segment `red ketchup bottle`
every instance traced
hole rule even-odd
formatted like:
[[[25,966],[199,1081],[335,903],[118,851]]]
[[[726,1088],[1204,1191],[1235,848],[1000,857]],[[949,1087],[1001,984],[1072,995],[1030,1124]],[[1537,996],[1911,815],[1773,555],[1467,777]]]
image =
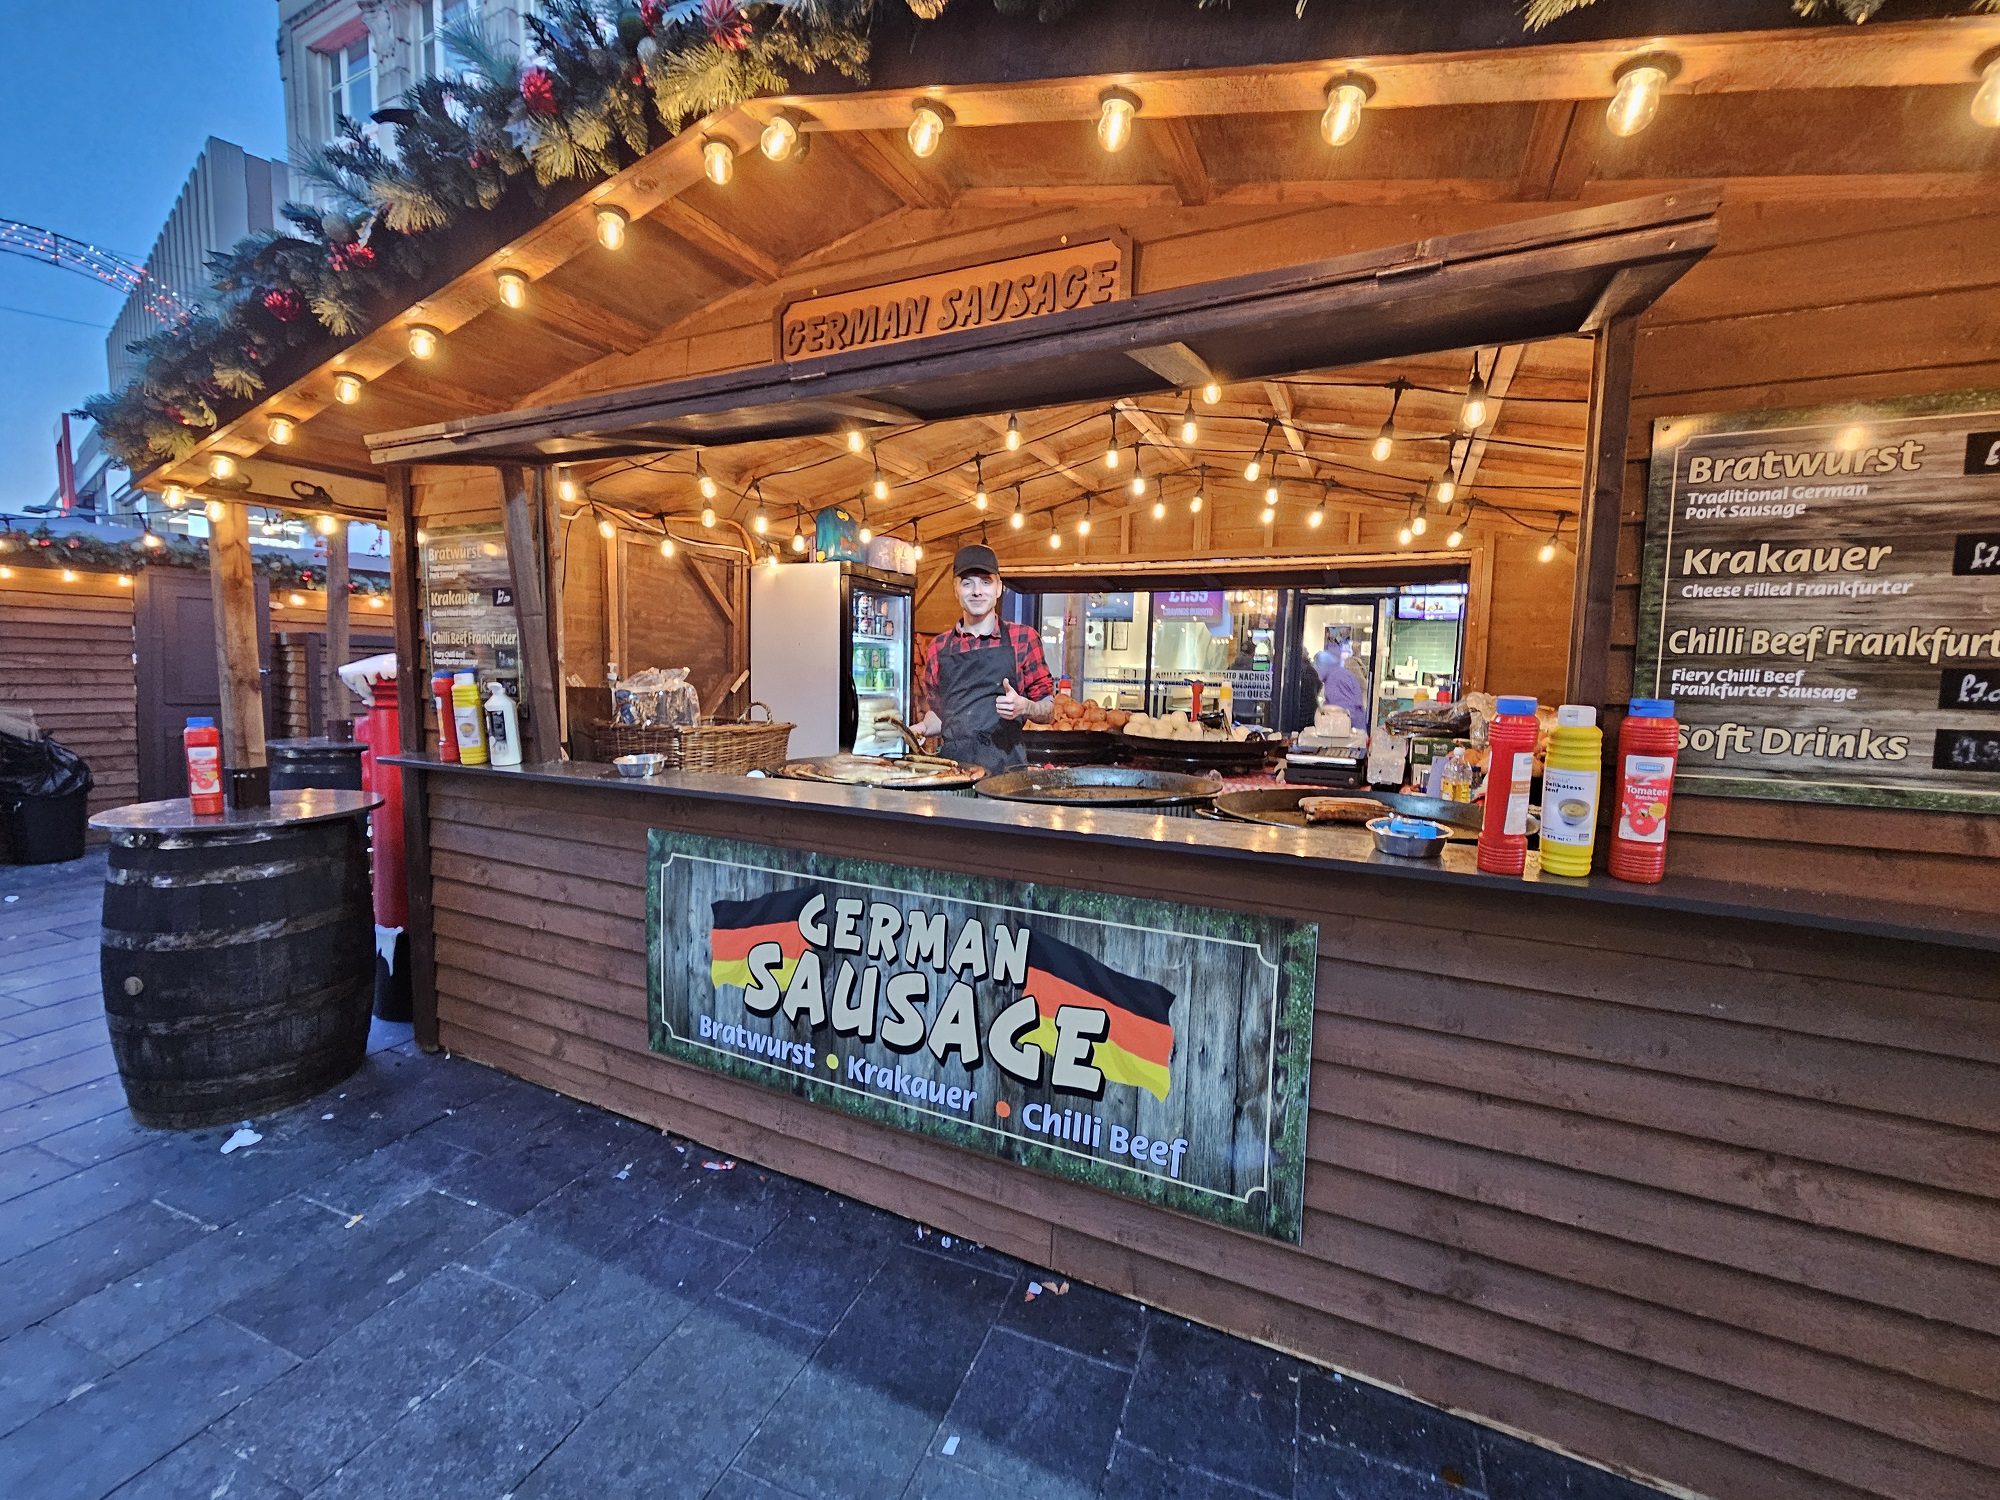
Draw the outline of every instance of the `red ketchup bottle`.
[[[460,758],[456,737],[452,696],[454,681],[452,673],[442,673],[433,678],[432,685],[438,729],[437,753],[440,760],[448,762],[458,762]]]
[[[198,816],[217,816],[225,811],[222,785],[221,739],[213,717],[187,717],[183,738],[191,811]]]
[[[1613,877],[1630,882],[1653,883],[1661,880],[1664,872],[1668,817],[1678,745],[1678,728],[1671,699],[1634,699],[1619,732],[1618,749],[1616,824],[1609,849],[1608,870]]]
[[[1489,873],[1518,876],[1524,874],[1527,845],[1527,820],[1538,728],[1536,699],[1525,697],[1502,697],[1497,700],[1497,716],[1489,726],[1487,773],[1483,821],[1477,848],[1477,869]]]

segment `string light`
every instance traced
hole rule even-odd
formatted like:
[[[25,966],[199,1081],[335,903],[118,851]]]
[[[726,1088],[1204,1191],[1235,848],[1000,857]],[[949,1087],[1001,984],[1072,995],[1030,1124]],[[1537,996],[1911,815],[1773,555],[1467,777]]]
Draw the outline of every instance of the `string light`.
[[[1051,530],[1048,541],[1048,544],[1051,550],[1059,550],[1062,544],[1060,529]]]
[[[1197,514],[1202,510],[1205,500],[1206,469],[1203,465],[1193,494],[1190,499],[1189,508],[1190,514]]]
[[[888,499],[890,490],[878,458],[875,462],[871,486],[871,493],[876,500],[883,501]]]
[[[773,548],[767,553],[765,561],[768,570],[775,572],[780,565],[780,558],[777,550]]]
[[[1434,498],[1440,507],[1448,509],[1456,499],[1457,485],[1454,463],[1448,459],[1444,471],[1434,483]]]
[[[217,453],[210,459],[209,470],[211,478],[220,481],[231,480],[238,472],[238,466],[234,457],[226,453]]]
[[[218,523],[223,520],[225,513],[225,508],[221,501],[211,500],[206,503],[204,512],[207,520],[211,523]]]
[[[913,105],[911,121],[907,129],[906,137],[910,150],[920,159],[927,159],[936,152],[942,140],[946,123],[943,108],[932,101],[922,100]]]
[[[1261,514],[1261,519],[1264,524],[1269,525],[1274,521],[1279,497],[1279,490],[1277,485],[1273,483],[1265,489],[1264,504]]]
[[[338,372],[333,377],[333,391],[336,401],[342,404],[352,405],[358,402],[362,393],[363,383],[359,376],[346,372]]]
[[[315,528],[320,535],[327,537],[333,537],[338,527],[338,523],[335,517],[330,514],[320,514],[315,521]]]
[[[1086,495],[1084,512],[1077,524],[1077,533],[1080,538],[1088,537],[1092,529],[1091,508],[1091,498]]]
[[[2000,55],[1996,55],[1984,66],[1981,83],[1971,100],[1970,114],[1975,123],[1986,128],[2000,128]]]
[[[601,538],[607,541],[613,540],[616,536],[617,530],[615,524],[606,516],[598,520],[597,529]]]
[[[795,504],[795,514],[794,529],[790,542],[791,550],[796,554],[806,553],[808,546],[803,527],[803,508]]]
[[[494,272],[499,300],[505,307],[517,310],[525,307],[528,295],[528,280],[524,273],[516,269],[504,268]]]
[[[1270,438],[1270,425],[1267,421],[1257,449],[1252,458],[1246,465],[1243,472],[1244,478],[1247,482],[1254,483],[1261,477],[1265,452]]]
[[[1096,130],[1100,145],[1108,153],[1117,154],[1129,143],[1139,102],[1135,96],[1121,89],[1109,89],[1100,98],[1100,110]]]
[[[765,509],[765,503],[760,481],[752,488],[757,507],[753,516],[752,529],[760,536],[768,534],[769,522]]]
[[[1214,380],[1210,380],[1202,387],[1202,397],[1204,404],[1213,406],[1219,402],[1221,395],[1221,385]]]
[[[13,568],[6,566],[0,566],[0,580],[10,579],[14,577],[14,572]]]
[[[1194,414],[1193,399],[1191,395],[1187,398],[1180,430],[1180,439],[1184,445],[1192,446],[1197,442],[1199,435],[1199,428]]]
[[[797,125],[789,115],[781,112],[765,125],[759,136],[759,148],[764,157],[773,162],[783,162],[792,155],[800,140]]]
[[[1016,451],[1020,449],[1023,439],[1016,415],[1010,414],[1008,419],[1005,437],[1005,446],[1008,451]]]
[[[850,427],[846,434],[846,442],[849,453],[860,454],[865,450],[866,441],[862,432],[858,427]]]
[[[64,583],[73,583],[77,581],[79,576],[75,569],[65,568],[61,572],[61,578]]]
[[[1148,481],[1143,472],[1143,449],[1135,449],[1134,460],[1134,473],[1129,487],[1134,497],[1144,497],[1148,488]]]
[[[734,148],[726,141],[711,137],[705,140],[701,151],[705,177],[713,184],[719,187],[727,185],[732,180],[735,155]]]
[[[305,596],[301,593],[297,592],[293,592],[288,595],[287,603],[293,607],[303,607],[306,602]]]
[[[1455,525],[1445,538],[1445,545],[1449,548],[1457,549],[1463,543],[1463,533],[1461,528]]]
[[[1476,431],[1485,421],[1488,415],[1487,384],[1479,369],[1478,357],[1475,353],[1465,401],[1460,416],[1460,425],[1468,433]]]
[[[1321,497],[1312,512],[1308,515],[1307,523],[1310,528],[1317,529],[1323,525],[1325,519],[1328,501],[1326,489],[1322,484]]]
[[[419,360],[431,359],[437,352],[441,335],[436,328],[419,324],[410,326],[407,335],[407,348],[411,356]]]
[[[674,539],[669,535],[663,536],[659,546],[659,550],[662,557],[666,559],[671,559],[676,555],[677,549]]]
[[[1019,530],[1023,528],[1025,519],[1021,506],[1020,486],[1016,484],[1013,491],[1014,497],[1013,507],[1009,520],[1010,529]]]
[[[700,513],[700,523],[706,529],[713,529],[717,518],[716,511],[712,505],[705,505]]]
[[[1371,447],[1371,455],[1377,463],[1386,462],[1391,457],[1394,447],[1394,426],[1396,414],[1405,385],[1399,378],[1392,385],[1392,400],[1390,409]]]
[[[983,477],[983,455],[975,455],[975,492],[973,503],[977,510],[983,512],[987,510],[989,505],[989,497]]]
[[[1397,540],[1399,545],[1407,547],[1412,543],[1415,534],[1412,522],[1415,515],[1415,502],[1412,500],[1404,523],[1397,533]]]
[[[1104,458],[1105,467],[1115,470],[1119,467],[1121,459],[1118,444],[1117,410],[1114,408],[1110,415],[1111,427],[1109,442]]]
[[[719,487],[713,477],[706,472],[700,452],[697,450],[695,461],[695,476],[698,490],[705,500],[714,500],[719,492]]]
[[[1559,518],[1555,528],[1544,541],[1538,551],[1538,561],[1545,564],[1553,561],[1557,553],[1557,545],[1560,537],[1561,523]]]
[[[865,494],[860,503],[860,509],[861,515],[858,536],[859,541],[865,545],[872,542],[874,534],[868,520],[867,507],[867,499]]]
[[[1657,114],[1662,90],[1669,76],[1664,57],[1650,57],[1631,61],[1622,66],[1615,75],[1615,91],[1607,110],[1607,124],[1613,134],[1622,138],[1636,135],[1652,123]]]
[[[1152,507],[1152,518],[1156,521],[1164,519],[1166,514],[1166,506],[1163,499],[1156,499]]]
[[[149,550],[158,550],[164,547],[165,543],[163,538],[148,528],[143,534],[142,545]]]
[[[559,499],[564,502],[573,502],[578,498],[579,487],[568,465],[558,467],[556,474],[556,485]]]
[[[1339,147],[1348,144],[1358,132],[1364,107],[1374,92],[1374,84],[1363,76],[1351,74],[1329,85],[1326,96],[1327,102],[1320,123],[1321,134],[1330,147]]]
[[[296,432],[296,423],[289,416],[273,415],[267,423],[267,438],[270,443],[281,446],[290,444]]]
[[[162,491],[162,500],[167,509],[177,511],[183,508],[186,502],[186,492],[180,484],[167,484]]]
[[[371,595],[368,599],[368,607],[372,610],[382,610],[385,606],[384,601],[378,596]]]
[[[621,249],[626,242],[629,217],[624,211],[610,204],[599,204],[594,211],[594,222],[597,241],[602,247],[614,251]]]
[[[1425,534],[1428,528],[1428,519],[1420,510],[1410,519],[1409,526],[1412,533],[1419,536]]]

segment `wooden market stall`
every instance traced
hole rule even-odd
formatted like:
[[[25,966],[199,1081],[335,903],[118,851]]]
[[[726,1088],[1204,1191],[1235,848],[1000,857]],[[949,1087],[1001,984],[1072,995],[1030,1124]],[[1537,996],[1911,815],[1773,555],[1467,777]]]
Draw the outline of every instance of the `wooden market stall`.
[[[1930,1498],[2000,1485],[2000,1202],[1997,824],[1966,809],[1681,795],[1667,883],[1497,881],[1460,862],[1393,868],[1354,842],[1120,814],[1033,812],[698,776],[627,785],[563,756],[613,661],[647,643],[689,642],[707,708],[742,706],[744,571],[807,510],[862,494],[876,465],[895,481],[874,523],[922,542],[919,615],[936,623],[950,548],[987,528],[1007,567],[1048,575],[1058,552],[1103,575],[1163,562],[1340,564],[1421,555],[1463,566],[1484,598],[1479,685],[1618,708],[1634,691],[1654,419],[1922,398],[2000,386],[1995,133],[1967,123],[1966,94],[2000,20],[1647,39],[1679,69],[1651,130],[1612,138],[1599,106],[1633,41],[1371,55],[1365,127],[1333,158],[1316,125],[1338,65],[1273,42],[1270,65],[1051,75],[998,82],[920,49],[860,90],[746,104],[676,139],[492,252],[156,477],[198,482],[210,452],[229,451],[265,492],[297,468],[386,518],[394,537],[421,1036],[458,1052],[1145,1300],[1702,1495]],[[1315,952],[1295,1088],[1270,1106],[1299,1132],[1296,1232],[1268,1233],[1051,1174],[664,1055],[649,1024],[663,962],[652,832],[760,846],[777,864],[817,856],[1296,924]],[[504,546],[532,753],[519,773],[444,766],[425,758],[423,547],[466,526]],[[995,326],[787,360],[788,307],[1115,235],[1130,244],[1129,295]],[[1071,542],[1113,408],[1162,470],[1173,514],[1112,502]],[[1213,379],[1217,484],[1198,513],[1157,426]],[[1351,473],[1399,380],[1416,389],[1409,422],[1449,440],[1371,486]],[[1442,450],[1476,507],[1454,546],[1396,538]],[[1284,444],[1302,491],[1267,520],[1230,421]],[[903,148],[918,76],[951,106],[943,150],[919,159]],[[1141,103],[1128,150],[1100,153],[1089,126],[1111,81]],[[1449,424],[1471,358],[1493,374],[1490,417],[1462,435]],[[747,149],[782,110],[814,141],[805,157],[767,164]],[[732,183],[702,177],[702,143],[746,147]],[[298,426],[284,455],[266,451],[261,424],[281,408]],[[1015,481],[1029,490],[1018,538],[994,497]],[[500,270],[529,278],[523,307],[495,299]],[[694,454],[724,494],[705,526]],[[405,352],[411,324],[442,337],[428,363]],[[366,378],[363,402],[335,401],[335,374]],[[1331,524],[1310,521],[1318,481],[1333,484]],[[602,209],[617,210],[620,249],[599,242]]]

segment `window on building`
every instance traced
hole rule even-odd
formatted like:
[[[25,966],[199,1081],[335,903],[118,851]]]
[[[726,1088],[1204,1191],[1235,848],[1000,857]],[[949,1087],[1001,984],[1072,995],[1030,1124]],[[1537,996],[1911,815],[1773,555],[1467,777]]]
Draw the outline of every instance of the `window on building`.
[[[456,77],[465,71],[466,63],[446,44],[445,33],[449,28],[477,17],[479,10],[478,0],[421,0],[418,8],[420,32],[418,53],[421,72],[426,76]]]
[[[366,123],[374,110],[374,65],[369,39],[364,35],[324,55],[328,71],[329,93],[329,136],[342,117]]]

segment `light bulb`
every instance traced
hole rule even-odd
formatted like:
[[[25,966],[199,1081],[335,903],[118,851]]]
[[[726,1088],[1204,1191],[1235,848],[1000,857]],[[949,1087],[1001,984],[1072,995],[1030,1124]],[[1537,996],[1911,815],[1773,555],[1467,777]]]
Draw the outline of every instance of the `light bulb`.
[[[1109,469],[1116,470],[1121,464],[1121,453],[1114,440],[1112,444],[1108,447],[1104,457],[1105,466]]]
[[[1189,508],[1191,514],[1199,513],[1202,509],[1205,502],[1204,494],[1198,489],[1191,498]]]
[[[989,495],[985,488],[981,487],[977,490],[973,499],[974,508],[983,512],[989,508]]]
[[[218,453],[212,457],[209,466],[210,477],[217,480],[228,480],[235,476],[239,467],[234,457],[226,453]]]
[[[1109,90],[1102,96],[1096,130],[1101,147],[1108,153],[1119,153],[1130,141],[1138,101],[1131,95],[1119,90]]]
[[[1550,539],[1544,542],[1538,552],[1538,560],[1543,563],[1551,562],[1555,558],[1557,549],[1554,540]]]
[[[1394,441],[1390,424],[1386,420],[1371,447],[1371,455],[1376,462],[1386,462],[1393,453]]]
[[[1457,548],[1462,544],[1463,534],[1461,530],[1455,527],[1445,538],[1446,547],[1451,548]]]
[[[769,522],[765,513],[760,508],[754,515],[752,524],[754,532],[760,536],[768,533]]]
[[[267,426],[267,436],[270,443],[281,446],[289,444],[295,435],[296,425],[292,418],[274,415],[269,420]]]
[[[1261,513],[1261,519],[1263,523],[1269,524],[1274,520],[1276,512],[1273,506],[1267,503],[1264,507]]]
[[[171,510],[179,510],[185,505],[186,495],[183,487],[177,484],[169,484],[164,487],[162,498],[164,505]]]
[[[570,470],[566,466],[558,470],[557,481],[557,491],[559,499],[564,502],[573,502],[578,498],[579,488]]]
[[[1410,521],[1409,528],[1414,535],[1422,535],[1427,531],[1428,525],[1427,518],[1420,513]]]
[[[778,568],[780,559],[777,551],[774,549],[767,554],[765,561],[767,568],[774,571]]]
[[[876,500],[887,500],[889,496],[889,487],[885,477],[878,466],[874,473],[871,488],[871,493]]]
[[[1435,489],[1435,497],[1439,506],[1448,507],[1454,502],[1457,493],[1455,478],[1448,472],[1438,480]]]
[[[735,153],[733,147],[726,141],[710,138],[702,145],[702,156],[704,175],[715,186],[726,186],[732,179]]]
[[[225,510],[222,502],[211,500],[206,503],[204,514],[210,523],[218,523],[224,518]]]
[[[1619,137],[1630,137],[1645,129],[1657,115],[1662,89],[1669,75],[1662,67],[1650,62],[1627,64],[1618,74],[1615,92],[1607,110],[1607,123],[1612,132]]]
[[[118,586],[126,588],[132,587],[134,581],[130,574],[121,574],[117,576],[117,582]]]
[[[1163,501],[1157,499],[1152,506],[1152,517],[1155,521],[1164,519],[1166,512],[1166,507]]]
[[[1011,513],[1009,521],[1010,528],[1018,530],[1024,526],[1024,514],[1017,508]]]
[[[384,601],[378,596],[371,595],[368,599],[368,607],[372,610],[382,610],[385,606]]]
[[[62,581],[66,583],[73,583],[77,581],[78,575],[74,569],[68,568],[64,568],[61,572]]]
[[[610,204],[599,204],[594,211],[596,238],[602,247],[614,251],[622,248],[626,240],[629,217],[624,211]]]
[[[860,429],[856,427],[852,427],[847,430],[846,439],[848,451],[857,454],[863,452],[865,447],[865,439]]]
[[[1461,411],[1460,425],[1469,433],[1484,423],[1488,414],[1487,389],[1485,380],[1479,371],[1476,360],[1469,380],[1465,402]]]
[[[1995,57],[1984,69],[1981,83],[1971,102],[1971,116],[1976,124],[1989,128],[2000,128],[2000,57]]]
[[[712,529],[716,523],[716,512],[712,506],[704,506],[700,514],[700,521],[704,528]]]
[[[601,538],[608,541],[614,539],[616,535],[616,526],[609,518],[601,518],[597,524],[597,529]]]
[[[360,399],[363,383],[358,376],[344,372],[335,374],[333,378],[333,390],[336,401],[342,404],[355,404]]]
[[[663,558],[672,559],[676,554],[676,544],[671,536],[664,536],[660,542],[659,551]]]
[[[759,148],[764,157],[773,162],[782,162],[790,157],[799,140],[799,133],[796,125],[787,115],[781,114],[771,120],[762,130],[759,137]]]
[[[796,529],[792,536],[790,544],[792,551],[796,553],[804,553],[807,549],[807,543],[804,534]]]
[[[1136,497],[1143,497],[1147,490],[1148,482],[1142,473],[1135,472],[1130,485],[1132,494]]]
[[[1092,526],[1090,516],[1086,515],[1077,522],[1077,530],[1079,537],[1087,537],[1090,533]]]
[[[1327,95],[1327,103],[1320,122],[1321,133],[1328,145],[1334,147],[1344,146],[1352,140],[1360,127],[1363,109],[1373,90],[1364,82],[1350,78],[1330,86]]]
[[[426,325],[413,325],[408,329],[407,340],[408,351],[413,358],[424,360],[433,357],[438,350],[440,336],[437,330]]]
[[[330,537],[334,535],[338,524],[335,518],[329,514],[320,514],[315,521],[315,527],[320,535]]]
[[[937,108],[927,103],[919,103],[914,106],[911,120],[907,130],[907,140],[912,153],[920,159],[932,156],[940,146],[945,127],[944,117]]]
[[[1323,502],[1308,514],[1307,523],[1309,527],[1316,529],[1322,525],[1325,517],[1325,507]]]
[[[1022,446],[1022,436],[1016,415],[1010,414],[1005,435],[1005,446],[1010,451],[1016,451]]]
[[[1061,546],[1061,535],[1059,531],[1052,531],[1049,537],[1049,547],[1053,550],[1059,550]]]
[[[925,550],[921,543],[914,543],[913,554],[915,560],[921,561],[925,554]]]
[[[1266,487],[1264,499],[1267,507],[1275,507],[1279,500],[1279,487],[1274,483]]]
[[[874,534],[871,527],[864,523],[859,529],[858,538],[864,545],[872,542]]]
[[[293,592],[288,595],[288,604],[294,607],[301,607],[305,605],[306,600],[303,594],[297,592]]]
[[[1405,525],[1398,532],[1397,539],[1399,544],[1405,546],[1410,545],[1413,539],[1413,533],[1410,525]]]
[[[1180,440],[1186,445],[1192,446],[1198,441],[1199,433],[1198,425],[1190,407],[1184,416],[1180,429]]]
[[[1246,481],[1254,483],[1260,478],[1262,470],[1261,454],[1247,463],[1243,472]]]
[[[697,483],[699,491],[705,500],[712,500],[716,498],[719,492],[717,482],[704,470],[699,470],[697,478]]]
[[[164,539],[154,532],[146,531],[143,536],[142,544],[149,550],[157,550],[165,546]]]
[[[1205,404],[1214,405],[1218,403],[1221,395],[1221,388],[1218,382],[1211,380],[1202,387],[1202,399]]]
[[[528,282],[525,274],[518,270],[504,268],[494,272],[499,300],[505,306],[511,309],[521,309],[527,304]]]
[[[416,542],[419,547],[427,545],[429,537],[427,532],[424,528],[420,527],[416,530],[415,537]]]

